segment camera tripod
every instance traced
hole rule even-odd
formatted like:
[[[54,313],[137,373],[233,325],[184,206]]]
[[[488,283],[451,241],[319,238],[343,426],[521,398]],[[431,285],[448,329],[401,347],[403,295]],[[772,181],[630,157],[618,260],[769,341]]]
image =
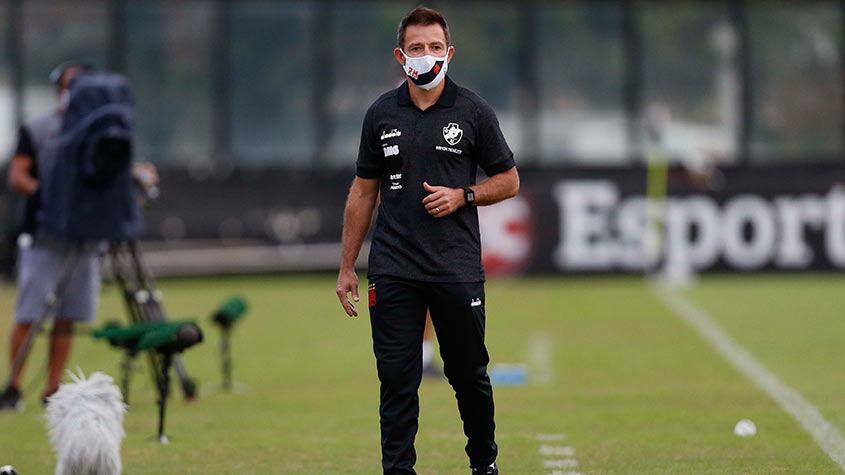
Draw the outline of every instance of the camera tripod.
[[[152,322],[161,322],[169,320],[162,304],[162,293],[157,287],[152,274],[143,261],[137,241],[120,241],[111,243],[107,251],[110,261],[113,276],[120,290],[131,323]],[[172,364],[186,400],[193,400],[196,396],[196,383],[189,377],[180,357],[176,354],[172,356]],[[161,377],[169,377],[161,372],[169,369],[170,364],[165,364],[154,351],[147,351],[154,383],[158,384]],[[131,356],[127,354],[122,364],[122,388],[124,401],[128,403]]]

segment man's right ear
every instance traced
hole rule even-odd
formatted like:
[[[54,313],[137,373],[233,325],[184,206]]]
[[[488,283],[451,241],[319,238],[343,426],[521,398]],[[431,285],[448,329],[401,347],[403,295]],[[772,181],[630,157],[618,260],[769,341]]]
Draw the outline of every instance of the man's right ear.
[[[399,48],[395,48],[394,51],[394,56],[399,64],[404,67],[405,63],[404,55],[403,55],[401,50]]]

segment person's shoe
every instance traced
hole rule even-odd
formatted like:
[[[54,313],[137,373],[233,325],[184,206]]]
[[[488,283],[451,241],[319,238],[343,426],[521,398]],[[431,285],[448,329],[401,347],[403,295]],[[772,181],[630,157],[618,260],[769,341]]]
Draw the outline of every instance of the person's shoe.
[[[23,411],[23,403],[21,399],[21,394],[19,389],[10,385],[0,396],[0,411],[5,410]]]
[[[480,468],[472,467],[472,475],[498,475],[499,471],[495,461],[488,466]]]
[[[58,389],[58,387],[44,393],[42,397],[42,406],[45,407],[47,406],[49,401],[49,397],[53,395]]]

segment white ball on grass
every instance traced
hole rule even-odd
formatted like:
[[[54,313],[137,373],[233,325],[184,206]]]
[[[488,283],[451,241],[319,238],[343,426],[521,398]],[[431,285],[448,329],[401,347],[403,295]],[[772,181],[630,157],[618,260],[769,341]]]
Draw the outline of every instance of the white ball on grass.
[[[754,436],[756,433],[756,427],[752,420],[744,419],[736,423],[734,430],[734,434],[743,437]]]

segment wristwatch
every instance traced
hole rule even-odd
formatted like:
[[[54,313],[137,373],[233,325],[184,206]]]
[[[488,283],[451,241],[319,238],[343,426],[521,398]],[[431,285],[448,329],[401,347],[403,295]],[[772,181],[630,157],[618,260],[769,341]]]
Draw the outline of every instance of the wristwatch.
[[[474,192],[471,188],[467,187],[462,187],[464,191],[465,201],[465,205],[468,206],[474,206],[475,202],[475,196]]]

